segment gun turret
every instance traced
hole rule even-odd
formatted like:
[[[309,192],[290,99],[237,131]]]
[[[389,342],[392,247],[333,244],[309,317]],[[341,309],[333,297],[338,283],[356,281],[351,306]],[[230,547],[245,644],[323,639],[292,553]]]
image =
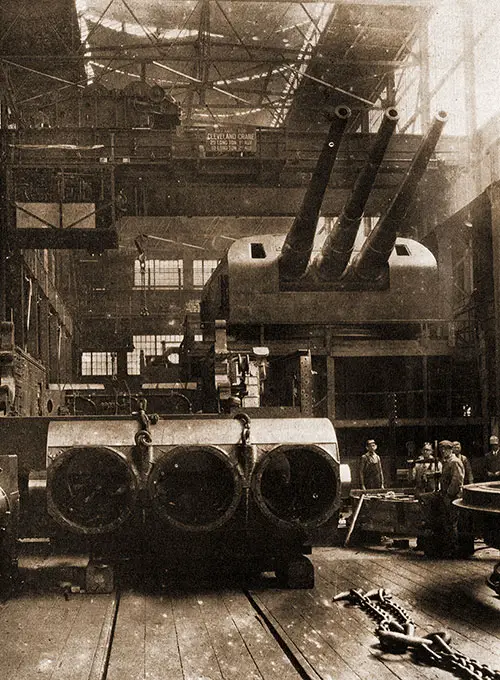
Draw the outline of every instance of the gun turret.
[[[441,302],[438,296],[428,294],[438,286],[437,260],[430,250],[413,239],[396,236],[419,181],[434,150],[447,116],[442,111],[419,146],[397,195],[358,254],[355,243],[355,254],[343,270],[344,262],[348,258],[355,229],[341,227],[332,247],[325,247],[320,257],[304,270],[311,248],[316,226],[316,212],[312,218],[312,203],[304,200],[307,210],[302,210],[288,235],[273,233],[244,237],[234,242],[203,291],[201,307],[202,320],[209,323],[224,319],[229,327],[246,327],[252,325],[294,326],[298,323],[315,325],[370,324],[385,333],[389,325],[398,324],[398,330],[404,325],[409,333],[417,332],[420,319],[441,319]],[[375,174],[375,166],[388,140],[389,130],[398,114],[393,110],[379,132],[369,160],[370,168],[362,171],[353,196],[344,211],[347,216],[358,220]],[[327,178],[318,169],[326,167],[319,162],[316,172],[322,175],[322,191],[326,188]],[[330,278],[330,266],[327,260],[332,256],[337,275]],[[308,189],[308,195],[314,184],[318,189],[319,181],[317,177]],[[319,192],[314,194],[317,209]],[[326,272],[323,276],[323,261]]]
[[[367,161],[357,178],[351,195],[344,207],[332,231],[326,240],[321,251],[311,265],[310,270],[312,275],[322,280],[330,281],[338,279],[346,267],[351,256],[354,243],[369,195],[388,145],[397,123],[399,116],[395,108],[389,108],[385,112]]]
[[[374,281],[383,277],[387,269],[387,263],[394,247],[398,228],[406,216],[418,184],[425,171],[430,158],[436,146],[447,118],[447,114],[442,110],[435,117],[432,125],[427,134],[422,141],[412,162],[407,174],[384,216],[379,221],[364,243],[362,249],[345,271],[343,278]]]
[[[312,250],[319,213],[324,196],[338,151],[341,139],[352,111],[346,106],[340,106],[335,109],[328,135],[319,157],[300,209],[286,237],[279,259],[280,280],[293,280],[303,275],[307,268]]]

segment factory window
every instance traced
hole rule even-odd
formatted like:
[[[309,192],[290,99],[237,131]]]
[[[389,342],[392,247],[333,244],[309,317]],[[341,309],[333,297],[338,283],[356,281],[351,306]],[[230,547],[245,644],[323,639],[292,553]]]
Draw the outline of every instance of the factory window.
[[[475,109],[478,127],[484,124],[500,110],[500,105],[498,99],[498,91],[500,83],[500,75],[498,67],[498,60],[500,33],[500,14],[497,0],[491,0],[481,3],[481,12],[474,12],[473,20],[474,26],[474,55],[473,59],[475,68],[476,104]]]
[[[116,354],[111,352],[82,352],[81,361],[81,375],[112,375],[116,373]]]
[[[145,267],[142,271],[140,259],[136,259],[134,265],[134,287],[139,288],[162,289],[181,289],[183,286],[183,260],[157,260],[153,259],[145,261]]]
[[[164,350],[168,350],[179,347],[183,337],[182,335],[138,335],[133,337],[134,350],[127,353],[127,371],[129,375],[139,375],[141,367],[141,352],[143,352],[145,364],[154,357],[162,355]]]
[[[155,357],[163,355],[164,350],[168,352],[172,349],[179,348],[184,336],[177,334],[169,335],[137,335],[133,336],[134,351],[127,353],[127,373],[130,375],[139,375],[141,371],[141,351],[143,354],[143,360],[146,364]],[[169,358],[169,363],[177,363],[175,356],[170,353]],[[201,334],[195,334],[195,341],[199,342],[203,339]]]
[[[193,261],[193,288],[202,288],[206,283],[217,266],[219,261],[215,259],[198,259]]]

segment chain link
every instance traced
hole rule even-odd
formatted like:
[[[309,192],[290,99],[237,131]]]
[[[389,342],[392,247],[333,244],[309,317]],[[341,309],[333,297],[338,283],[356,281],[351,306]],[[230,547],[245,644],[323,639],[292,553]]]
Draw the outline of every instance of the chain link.
[[[145,449],[152,444],[152,439],[150,429],[150,425],[155,425],[158,421],[160,417],[156,414],[152,414],[148,415],[146,411],[147,407],[147,399],[140,399],[138,403],[139,409],[136,414],[142,427],[135,435],[135,444],[144,450]]]
[[[450,646],[451,636],[446,631],[431,633],[421,637],[415,636],[415,625],[409,613],[400,605],[393,601],[391,593],[384,589],[373,590],[365,593],[359,589],[352,589],[334,596],[333,601],[347,600],[351,603],[358,606],[379,623],[376,631],[382,650],[391,653],[401,654],[411,649],[417,661],[438,667],[453,673],[460,678],[479,680],[500,680],[500,671],[491,668],[455,650]]]
[[[249,416],[245,413],[238,413],[234,415],[234,419],[238,420],[242,425],[241,442],[244,447],[248,444],[250,437],[250,420]]]

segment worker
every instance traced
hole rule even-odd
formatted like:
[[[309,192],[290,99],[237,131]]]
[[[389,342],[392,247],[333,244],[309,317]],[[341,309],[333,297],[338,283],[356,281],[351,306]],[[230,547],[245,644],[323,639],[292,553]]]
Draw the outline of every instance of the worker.
[[[444,440],[439,443],[439,451],[443,464],[441,479],[441,488],[439,493],[441,501],[441,511],[443,550],[443,556],[453,557],[458,554],[458,509],[453,505],[453,501],[461,497],[465,474],[464,467],[460,459],[455,455],[452,441]]]
[[[473,483],[474,481],[473,473],[470,461],[466,455],[462,453],[461,443],[458,441],[453,441],[453,450],[455,455],[462,463],[464,467],[464,486]]]
[[[458,520],[458,546],[459,556],[468,557],[474,553],[474,541],[475,537],[474,530],[474,524],[472,520],[472,516],[468,513],[459,513]],[[453,441],[453,447],[454,453],[464,466],[464,479],[463,486],[474,483],[474,478],[471,464],[467,456],[462,453],[461,443],[458,441]]]
[[[498,436],[493,435],[489,437],[490,450],[485,455],[484,459],[485,463],[485,475],[486,481],[493,481],[500,478],[500,453],[499,440]]]
[[[380,457],[377,453],[377,445],[374,439],[368,439],[366,443],[366,452],[361,456],[360,471],[361,487],[363,490],[370,489],[384,489],[384,479],[381,461]]]
[[[412,478],[415,483],[415,489],[417,494],[433,492],[437,489],[438,479],[442,470],[442,464],[433,454],[432,444],[429,442],[425,442],[421,450],[421,456],[415,462],[412,472]]]

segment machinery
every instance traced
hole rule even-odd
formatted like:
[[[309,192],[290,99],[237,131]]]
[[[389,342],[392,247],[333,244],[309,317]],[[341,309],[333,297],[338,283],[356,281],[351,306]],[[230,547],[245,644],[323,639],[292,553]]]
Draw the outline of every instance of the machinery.
[[[395,110],[389,110],[380,129],[365,170],[360,174],[352,195],[334,229],[325,242],[320,253],[311,259],[319,207],[326,187],[329,168],[323,169],[321,156],[299,214],[287,235],[270,235],[240,239],[230,247],[226,258],[215,272],[202,293],[202,323],[223,319],[233,328],[240,325],[277,324],[282,325],[343,323],[348,313],[352,322],[375,323],[379,326],[403,321],[408,323],[431,316],[434,311],[429,293],[437,283],[437,268],[435,258],[427,248],[415,241],[396,237],[397,230],[408,209],[411,198],[438,139],[446,118],[444,112],[437,116],[415,157],[403,183],[388,209],[364,243],[360,251],[352,256],[354,243],[370,188],[397,117]],[[323,186],[314,187],[316,173],[323,181]],[[333,142],[327,142],[327,151],[333,151]]]
[[[19,448],[22,514],[21,537],[45,536],[59,549],[83,552],[109,564],[136,557],[140,566],[185,572],[194,571],[250,573],[273,570],[291,587],[312,587],[314,580],[313,566],[304,556],[311,548],[317,530],[328,525],[333,533],[337,527],[340,498],[339,454],[334,428],[327,419],[275,419],[221,416],[167,416],[159,419],[142,409],[131,417],[108,417],[10,418],[4,433],[5,448]]]
[[[19,501],[18,478],[17,455],[0,455],[0,590],[5,590],[10,584],[14,576],[17,565],[17,541],[19,529]]]
[[[472,484],[464,487],[462,498],[453,502],[459,508],[461,517],[468,521],[472,520],[475,535],[481,536],[488,545],[500,549],[500,482],[492,481]],[[500,596],[500,561],[494,568],[492,573],[488,580],[488,585]]]
[[[144,81],[134,81],[121,90],[111,90],[99,85],[66,89],[62,92],[57,92],[41,95],[30,105],[24,109],[24,126],[35,128],[138,128],[143,127],[167,130],[173,130],[180,122],[180,107],[168,92],[156,84],[151,86]]]
[[[304,557],[319,537],[335,534],[341,497],[340,463],[336,432],[329,418],[313,418],[311,349],[302,345],[302,330],[324,333],[325,326],[345,326],[346,320],[369,327],[371,337],[402,333],[414,338],[421,318],[435,313],[429,291],[437,285],[437,264],[431,252],[415,241],[395,236],[447,117],[440,113],[424,140],[396,197],[359,252],[353,249],[364,208],[398,117],[394,108],[385,112],[378,134],[342,215],[318,254],[313,247],[319,212],[350,112],[344,105],[336,109],[301,208],[288,234],[239,239],[233,244],[203,291],[201,318],[204,341],[196,343],[194,331],[188,324],[180,355],[185,380],[198,384],[199,414],[148,415],[146,401],[136,394],[137,409],[130,415],[29,418],[8,418],[2,428],[5,453],[18,455],[23,537],[45,536],[64,547],[77,547],[107,561],[137,556],[141,563],[184,571],[202,565],[212,571],[230,567],[240,572],[273,570],[291,587],[311,587],[315,579],[311,563]],[[283,408],[282,386],[291,387],[290,409]]]
[[[500,548],[500,525],[499,521],[500,511],[500,482],[485,482],[468,485],[464,487],[463,497],[453,503],[465,513],[469,513],[472,517],[477,530],[477,534],[484,537],[485,542],[497,548]]]
[[[187,324],[182,356],[186,380],[198,380],[202,386],[204,410],[227,411],[236,403],[245,407],[269,407],[296,406],[305,415],[312,415],[312,347],[324,342],[325,334],[345,338],[361,336],[374,339],[420,339],[422,330],[421,319],[440,319],[439,297],[429,293],[438,287],[437,260],[427,248],[413,239],[397,237],[397,233],[407,213],[416,189],[436,145],[447,117],[443,111],[439,113],[421,144],[400,187],[385,213],[361,245],[356,238],[369,195],[398,117],[397,110],[386,110],[365,166],[357,177],[352,193],[336,223],[319,250],[315,249],[315,237],[320,208],[350,111],[347,107],[338,107],[299,212],[287,234],[269,234],[242,238],[233,243],[203,290],[200,316],[204,342],[197,345],[194,341],[194,330]],[[289,385],[288,395],[283,395],[283,385]]]

